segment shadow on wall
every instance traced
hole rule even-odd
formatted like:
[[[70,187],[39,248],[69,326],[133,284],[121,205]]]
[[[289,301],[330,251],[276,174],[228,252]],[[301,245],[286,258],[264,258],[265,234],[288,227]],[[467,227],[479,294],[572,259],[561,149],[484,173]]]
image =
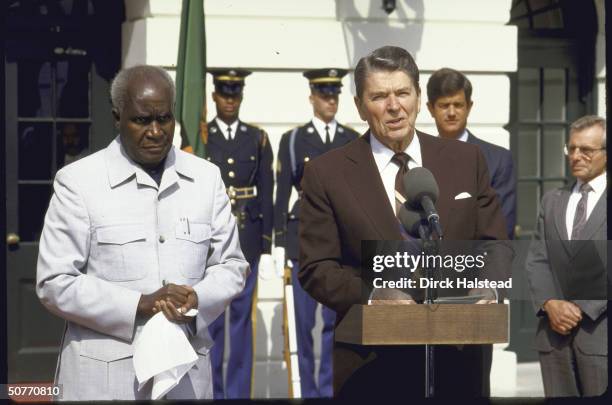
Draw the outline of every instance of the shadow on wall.
[[[361,57],[382,46],[389,45],[399,46],[409,51],[416,60],[421,47],[423,32],[424,0],[397,0],[395,10],[388,16],[382,9],[382,0],[370,0],[367,13],[357,7],[353,1],[336,0],[336,16],[338,20],[343,22],[343,31],[348,64],[352,70]],[[353,77],[351,83],[351,92],[355,93]]]

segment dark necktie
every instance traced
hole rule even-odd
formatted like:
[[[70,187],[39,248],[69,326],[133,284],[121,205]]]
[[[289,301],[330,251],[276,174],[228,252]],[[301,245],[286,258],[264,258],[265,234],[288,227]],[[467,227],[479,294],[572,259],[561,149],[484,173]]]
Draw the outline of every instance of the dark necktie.
[[[395,154],[392,159],[392,162],[395,162],[399,167],[395,180],[395,190],[405,197],[405,191],[403,185],[403,178],[409,169],[408,168],[408,162],[410,158],[406,153],[402,152]],[[396,215],[397,215],[402,204],[396,199]]]
[[[228,140],[231,141],[232,139],[231,126],[228,126],[227,130],[228,134]]]
[[[581,197],[577,205],[574,217],[571,238],[573,240],[579,240],[581,236],[581,233],[587,221],[587,209],[588,193],[593,190],[591,186],[587,183],[585,183],[580,186]]]
[[[325,143],[328,147],[331,143],[330,135],[329,130],[329,125],[326,125],[325,128],[325,136],[326,134]]]

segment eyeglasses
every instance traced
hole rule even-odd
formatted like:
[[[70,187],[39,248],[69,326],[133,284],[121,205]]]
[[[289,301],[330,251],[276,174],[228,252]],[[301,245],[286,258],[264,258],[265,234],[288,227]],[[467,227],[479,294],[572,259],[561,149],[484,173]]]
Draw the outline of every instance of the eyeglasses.
[[[587,158],[587,159],[591,159],[596,152],[601,150],[605,150],[606,148],[605,147],[599,148],[580,147],[572,145],[566,145],[568,144],[564,145],[564,153],[566,156],[570,156],[577,152],[581,154]]]

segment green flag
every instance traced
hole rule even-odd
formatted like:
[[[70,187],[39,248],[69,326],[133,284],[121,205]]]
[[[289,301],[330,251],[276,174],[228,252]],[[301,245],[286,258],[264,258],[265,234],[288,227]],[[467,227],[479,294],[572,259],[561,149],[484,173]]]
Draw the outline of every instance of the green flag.
[[[194,154],[201,157],[205,156],[205,145],[207,136],[206,129],[205,84],[206,62],[206,50],[203,0],[182,0],[182,8],[178,56],[176,74],[176,86],[177,90],[176,107],[176,116],[181,126],[182,148],[187,150],[191,149]]]

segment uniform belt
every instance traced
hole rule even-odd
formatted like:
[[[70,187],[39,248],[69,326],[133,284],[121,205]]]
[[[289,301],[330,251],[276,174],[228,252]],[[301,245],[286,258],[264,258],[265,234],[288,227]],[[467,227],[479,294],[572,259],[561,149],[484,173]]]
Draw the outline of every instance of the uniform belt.
[[[228,196],[232,199],[246,199],[255,198],[257,195],[257,186],[247,187],[235,187],[231,186],[226,189]]]

